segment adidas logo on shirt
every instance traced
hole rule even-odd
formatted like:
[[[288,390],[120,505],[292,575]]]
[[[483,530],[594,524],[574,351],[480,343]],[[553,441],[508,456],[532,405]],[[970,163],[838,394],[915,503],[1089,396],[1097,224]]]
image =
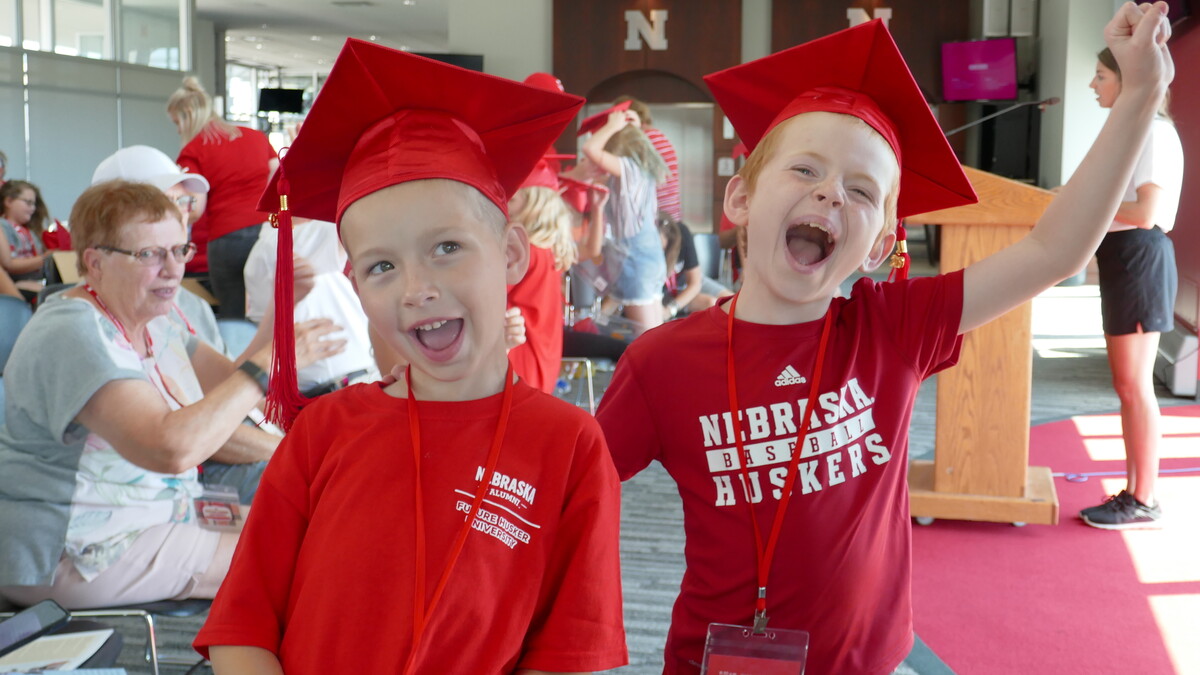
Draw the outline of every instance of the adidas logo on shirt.
[[[807,382],[806,378],[804,377],[789,364],[779,375],[775,381],[775,386],[780,387],[798,384],[802,384]]]

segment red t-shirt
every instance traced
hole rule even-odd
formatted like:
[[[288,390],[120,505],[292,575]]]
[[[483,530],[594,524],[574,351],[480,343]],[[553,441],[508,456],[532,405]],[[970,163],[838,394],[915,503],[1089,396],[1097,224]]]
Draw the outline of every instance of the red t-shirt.
[[[667,212],[677,221],[683,221],[682,215],[677,154],[671,143],[659,129],[647,127],[643,130],[668,167],[668,174],[664,182],[657,186],[657,201],[659,210]]]
[[[961,343],[957,333],[962,308],[962,273],[891,284],[859,280],[850,298],[831,301],[835,317],[812,424],[768,582],[768,625],[811,632],[807,674],[890,674],[912,648],[910,533],[907,482],[907,433],[914,398],[922,379],[955,363]],[[683,501],[687,567],[674,609],[665,653],[666,673],[693,673],[700,664],[708,623],[751,624],[756,596],[756,554],[746,499],[754,501],[760,528],[769,533],[807,396],[822,320],[793,325],[767,325],[736,321],[734,337],[737,379],[751,484],[744,487],[732,427],[726,381],[727,313],[720,306],[647,332],[625,351],[597,414],[622,479],[627,479],[657,459],[676,481]]]
[[[229,573],[194,644],[202,654],[212,645],[252,645],[277,653],[287,673],[398,673],[411,651],[414,590],[414,475],[406,399],[391,398],[376,384],[362,384],[322,397],[304,410],[267,467]],[[415,666],[420,673],[505,673],[521,668],[571,672],[611,669],[626,664],[618,553],[619,485],[600,430],[587,413],[518,382],[507,432],[491,488],[428,626]],[[471,402],[419,402],[423,452],[421,471],[428,563],[422,601],[433,593],[476,487],[497,424],[501,394]]]
[[[554,390],[562,361],[564,317],[564,299],[562,289],[562,273],[555,269],[553,253],[548,249],[530,245],[530,266],[524,278],[508,289],[508,303],[510,307],[519,307],[525,320],[527,342],[509,351],[509,357],[515,372],[531,386],[552,394]]]
[[[266,136],[259,131],[239,126],[240,137],[231,140],[221,134],[199,134],[185,146],[177,159],[177,163],[186,170],[203,175],[210,184],[205,212],[200,220],[207,220],[207,242],[233,232],[266,221],[269,214],[257,211],[257,204],[265,189],[270,175],[269,161],[277,155]]]

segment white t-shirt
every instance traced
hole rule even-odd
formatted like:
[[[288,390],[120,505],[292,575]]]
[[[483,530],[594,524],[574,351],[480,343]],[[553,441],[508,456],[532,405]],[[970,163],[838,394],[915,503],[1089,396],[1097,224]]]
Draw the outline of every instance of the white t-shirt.
[[[345,331],[332,337],[344,337],[348,343],[342,354],[327,358],[298,371],[298,382],[302,391],[359,371],[367,371],[366,375],[355,377],[356,381],[373,380],[378,378],[377,368],[371,352],[367,319],[349,280],[343,273],[346,255],[338,240],[335,223],[322,221],[309,221],[293,228],[293,252],[305,258],[317,272],[314,288],[295,308],[294,318],[297,322],[318,318],[330,318]],[[271,227],[263,227],[255,244],[250,251],[244,270],[247,304],[247,317],[254,321],[260,321],[273,298],[278,231]]]
[[[1184,164],[1182,146],[1177,132],[1173,124],[1160,116],[1152,123],[1150,135],[1135,167],[1131,181],[1124,194],[1123,201],[1137,201],[1136,189],[1151,182],[1163,191],[1156,205],[1153,223],[1165,232],[1169,232],[1174,225],[1181,193]],[[1109,231],[1136,229],[1133,225],[1115,221]]]

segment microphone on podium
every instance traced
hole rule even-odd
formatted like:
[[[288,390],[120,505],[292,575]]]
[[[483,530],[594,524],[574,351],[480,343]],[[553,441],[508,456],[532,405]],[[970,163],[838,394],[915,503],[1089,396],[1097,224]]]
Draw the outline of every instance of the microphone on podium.
[[[949,137],[960,132],[976,126],[986,121],[1004,114],[1021,107],[1036,105],[1040,111],[1044,111],[1047,107],[1061,103],[1061,98],[1057,97],[1051,97],[1040,101],[1032,101],[1020,102],[998,111],[946,132],[944,136]]]

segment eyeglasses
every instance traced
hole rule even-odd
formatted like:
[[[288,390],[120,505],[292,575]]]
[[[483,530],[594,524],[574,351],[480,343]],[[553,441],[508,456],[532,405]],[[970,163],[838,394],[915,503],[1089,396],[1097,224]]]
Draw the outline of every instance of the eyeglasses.
[[[197,201],[196,197],[189,195],[181,196],[174,199],[174,203],[180,208],[186,211],[191,211]]]
[[[130,256],[139,263],[145,266],[161,266],[165,264],[168,253],[172,256],[175,261],[181,263],[186,263],[192,260],[196,254],[197,248],[195,243],[190,242],[185,244],[177,245],[169,249],[162,247],[148,247],[133,251],[125,250],[120,248],[107,246],[97,246],[96,249],[111,252],[124,254]]]
[[[17,198],[17,200],[23,202],[28,205],[32,207],[36,207],[38,202],[34,199]]]

